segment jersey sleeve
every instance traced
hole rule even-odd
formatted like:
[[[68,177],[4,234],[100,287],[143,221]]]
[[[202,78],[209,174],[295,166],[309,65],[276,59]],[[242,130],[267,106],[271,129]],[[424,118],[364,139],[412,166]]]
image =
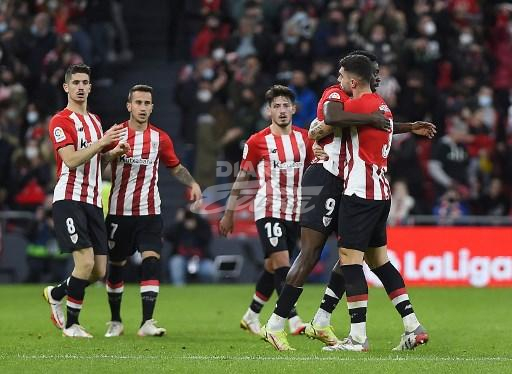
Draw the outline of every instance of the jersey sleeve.
[[[348,96],[340,87],[336,86],[332,86],[325,89],[319,102],[317,106],[317,118],[320,120],[324,120],[324,115],[323,108],[325,103],[329,101],[343,103],[348,100]]]
[[[179,165],[180,161],[175,153],[174,148],[172,141],[168,135],[160,131],[160,139],[161,143],[160,148],[160,153],[159,155],[162,162],[169,168],[173,168]]]
[[[251,136],[247,141],[244,146],[241,164],[239,169],[250,172],[256,170],[256,167],[261,158],[260,152],[259,151],[259,147],[257,146],[257,142],[254,136]]]
[[[49,126],[49,135],[53,145],[54,150],[57,151],[61,148],[66,146],[75,144],[76,131],[74,127],[68,119],[58,116],[54,116],[51,120]]]

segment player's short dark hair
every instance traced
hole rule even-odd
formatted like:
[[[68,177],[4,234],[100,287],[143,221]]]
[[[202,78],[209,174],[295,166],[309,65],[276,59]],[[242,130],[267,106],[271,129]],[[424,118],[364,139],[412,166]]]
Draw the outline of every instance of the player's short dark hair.
[[[127,101],[130,102],[131,102],[132,98],[134,92],[149,92],[151,95],[152,98],[153,94],[153,89],[151,86],[142,84],[138,84],[131,87],[131,89],[129,91]]]
[[[289,98],[292,103],[295,103],[295,95],[291,89],[283,85],[274,85],[268,89],[265,94],[265,99],[270,106],[272,102],[272,101],[277,97],[281,96]]]
[[[64,79],[65,83],[69,83],[73,74],[82,73],[87,74],[90,79],[91,75],[91,68],[85,64],[81,63],[82,64],[78,64],[70,65],[66,70]]]
[[[369,84],[373,76],[374,70],[371,62],[366,56],[360,55],[349,55],[345,57],[340,61],[341,68],[342,66],[346,72],[352,73],[358,76],[362,80]]]
[[[348,54],[348,56],[353,55],[361,55],[366,57],[372,62],[377,62],[377,58],[376,55],[368,51],[364,50],[354,50]]]

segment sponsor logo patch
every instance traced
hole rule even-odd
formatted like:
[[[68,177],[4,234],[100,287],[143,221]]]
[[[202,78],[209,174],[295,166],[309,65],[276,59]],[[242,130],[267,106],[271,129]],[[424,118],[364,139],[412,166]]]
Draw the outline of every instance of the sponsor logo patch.
[[[64,141],[66,138],[66,136],[62,128],[60,127],[55,127],[53,131],[54,138],[57,143]]]
[[[341,97],[339,93],[335,92],[331,93],[328,97],[330,99],[339,99],[337,100],[341,99]]]

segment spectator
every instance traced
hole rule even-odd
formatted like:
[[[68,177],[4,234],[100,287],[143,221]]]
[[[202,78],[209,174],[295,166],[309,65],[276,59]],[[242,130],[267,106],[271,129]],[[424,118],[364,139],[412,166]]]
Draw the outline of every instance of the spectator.
[[[450,188],[441,196],[437,205],[433,208],[433,213],[437,218],[439,224],[448,225],[458,222],[456,221],[465,216],[469,213],[469,209],[465,203],[461,201],[461,197],[457,190]]]
[[[413,197],[409,195],[407,184],[404,181],[398,180],[393,183],[391,205],[388,220],[389,225],[393,226],[398,225],[405,223],[410,214],[413,212],[415,205],[415,201]]]
[[[455,189],[465,198],[469,198],[469,184],[468,175],[469,157],[465,143],[467,142],[467,126],[460,119],[455,118],[454,123],[450,128],[448,134],[441,138],[435,146],[432,152],[432,157],[428,164],[428,168],[431,176],[436,184],[437,194],[438,198],[443,195],[450,189]]]
[[[176,223],[167,230],[164,234],[165,239],[171,244],[172,248],[171,256],[169,262],[169,270],[171,281],[175,286],[183,286],[190,278],[197,277],[200,282],[210,282],[214,281],[216,277],[212,259],[209,251],[209,247],[212,233],[208,222],[199,216],[187,210],[183,209],[178,211]]]

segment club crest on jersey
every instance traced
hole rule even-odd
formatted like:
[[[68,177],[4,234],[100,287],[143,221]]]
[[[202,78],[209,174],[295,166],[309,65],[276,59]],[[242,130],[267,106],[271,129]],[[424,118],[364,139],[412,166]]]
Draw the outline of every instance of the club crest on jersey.
[[[108,240],[108,245],[109,249],[113,249],[115,245],[115,241],[111,240]]]
[[[335,92],[331,93],[328,97],[330,99],[339,99],[337,100],[341,99],[341,97],[339,93]]]
[[[70,238],[73,244],[76,244],[78,240],[78,234],[76,233],[72,235],[70,235]]]
[[[328,227],[332,220],[332,217],[323,216],[323,223],[324,227]]]
[[[65,140],[66,138],[66,136],[62,128],[60,127],[55,127],[53,131],[54,139],[55,137],[55,142],[59,143],[60,142]]]
[[[270,240],[269,241],[272,246],[275,247],[278,245],[278,240],[280,240],[276,237],[272,237],[268,239]]]

